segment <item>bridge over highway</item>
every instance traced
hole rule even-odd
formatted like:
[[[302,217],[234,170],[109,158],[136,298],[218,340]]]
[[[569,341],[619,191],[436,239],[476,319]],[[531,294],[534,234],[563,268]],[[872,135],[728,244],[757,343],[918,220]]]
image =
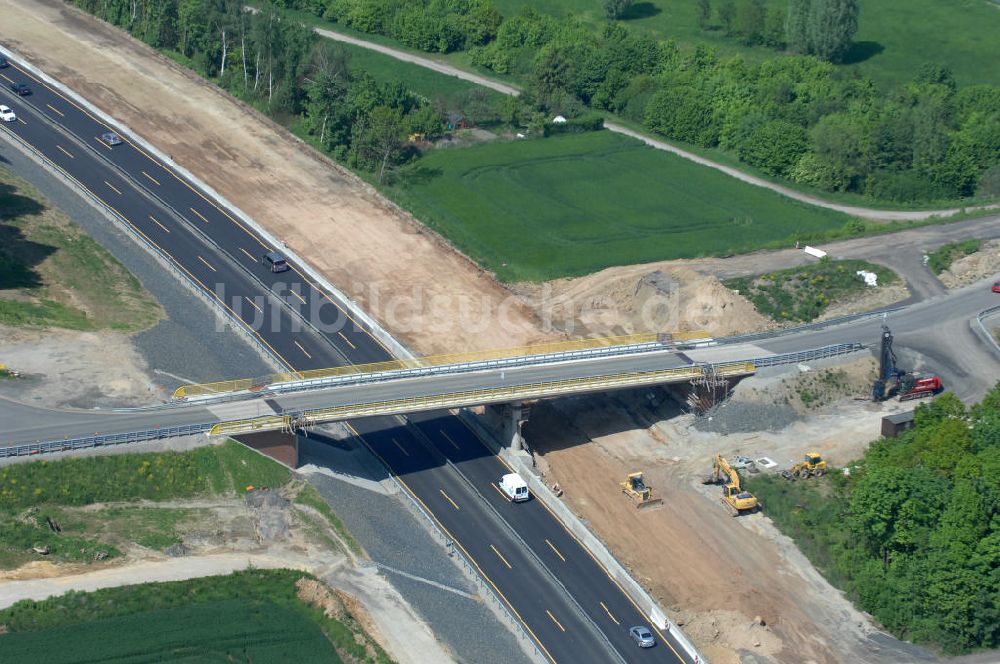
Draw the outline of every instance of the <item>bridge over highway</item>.
[[[470,361],[371,367],[405,353],[381,328],[294,254],[289,256],[292,271],[276,275],[260,268],[259,254],[281,247],[273,237],[160,152],[73,93],[7,51],[11,63],[2,76],[30,82],[36,94],[19,100],[0,87],[0,101],[17,107],[19,122],[0,127],[0,150],[21,149],[60,176],[191,288],[287,373],[274,380],[190,389],[182,402],[154,409],[113,412],[52,410],[5,402],[0,410],[0,442],[9,453],[27,453],[209,430],[224,423],[286,425],[286,418],[351,418],[347,425],[385,465],[424,512],[470,560],[542,660],[554,662],[664,661],[691,664],[696,656],[679,630],[657,629],[662,647],[639,651],[627,634],[628,625],[653,623],[652,610],[623,589],[558,518],[536,500],[512,510],[487,486],[508,469],[462,421],[445,413],[418,411],[474,403],[502,402],[673,381],[689,381],[710,367],[735,379],[770,363],[807,360],[811,353],[840,346],[844,350],[877,341],[880,321],[870,318],[776,336],[733,339],[709,346],[688,338],[683,345],[569,359],[506,357],[500,365],[471,367]],[[956,368],[956,378],[1000,375],[995,359],[967,338],[967,320],[995,302],[987,292],[967,290],[893,313],[890,321],[900,346],[912,341]],[[950,349],[961,344],[961,352],[941,353],[944,344],[920,338],[921,330],[943,330]],[[98,140],[109,129],[123,134],[124,144],[111,148]],[[327,368],[345,364],[368,367],[330,372]],[[306,320],[301,310],[318,311],[318,320]],[[388,413],[413,412],[405,421]]]
[[[0,437],[0,456],[32,454],[44,451],[203,432],[224,435],[303,427],[325,422],[524,401],[654,385],[694,383],[708,378],[734,382],[754,373],[757,366],[800,362],[855,352],[865,347],[857,341],[779,354],[750,343],[712,345],[712,340],[702,340],[697,347],[666,342],[619,344],[446,364],[428,358],[423,367],[418,360],[380,366],[376,372],[368,365],[314,371],[293,381],[288,374],[277,374],[259,390],[245,389],[246,381],[187,386],[178,390],[182,398],[163,406],[99,412],[64,410],[11,419]],[[234,388],[227,393],[219,385]]]

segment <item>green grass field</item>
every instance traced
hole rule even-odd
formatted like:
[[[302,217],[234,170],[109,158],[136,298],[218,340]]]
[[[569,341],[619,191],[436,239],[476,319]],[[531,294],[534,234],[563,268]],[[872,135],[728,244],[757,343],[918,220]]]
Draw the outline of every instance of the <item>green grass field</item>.
[[[228,600],[135,614],[36,631],[10,634],[0,637],[0,660],[12,662],[43,661],[49,664],[69,664],[83,662],[151,662],[156,661],[217,662],[234,661],[264,663],[268,662],[337,663],[342,661],[318,625],[291,609],[262,601]]]
[[[7,169],[0,168],[0,324],[41,327],[56,327],[84,330],[111,329],[132,332],[150,327],[162,317],[162,310],[131,273],[60,211],[52,208],[34,188]]]
[[[105,662],[132,663],[162,661],[202,662],[254,662],[258,664],[293,662],[338,664],[343,661],[389,664],[390,660],[345,606],[335,619],[319,608],[298,599],[296,582],[310,575],[290,570],[248,570],[227,575],[164,583],[153,583],[104,589],[89,593],[75,592],[41,601],[24,600],[0,611],[0,622],[10,632],[0,635],[0,662],[39,662],[54,663]]]
[[[391,193],[411,211],[504,281],[541,280],[587,274],[608,266],[739,252],[841,228],[848,218],[841,214],[803,205],[608,131],[533,140],[491,143],[468,148],[432,151],[414,165],[401,170]]]
[[[372,50],[344,43],[336,44],[350,54],[349,69],[355,72],[366,72],[380,82],[389,83],[403,83],[409,90],[432,101],[441,100],[448,106],[458,106],[462,98],[472,91],[479,91],[490,104],[499,105],[504,96],[498,92],[458,78],[439,73],[421,66],[399,60]]]
[[[883,85],[912,80],[923,62],[932,62],[950,67],[961,85],[980,83],[1000,84],[1000,13],[1000,6],[990,0],[867,0],[862,3],[855,49],[851,58],[864,73]],[[721,30],[701,30],[697,24],[695,0],[652,0],[636,2],[624,24],[641,33],[660,39],[672,38],[681,43],[707,42],[718,48],[721,54],[742,52],[751,62],[771,56],[777,52],[767,47],[743,47],[733,38],[724,37]],[[601,0],[494,0],[503,15],[513,15],[523,6],[531,5],[539,11],[563,18],[574,17],[589,23],[602,23],[604,19]],[[711,0],[712,21],[718,27],[717,12],[722,0]],[[786,7],[784,0],[767,0],[768,7]]]

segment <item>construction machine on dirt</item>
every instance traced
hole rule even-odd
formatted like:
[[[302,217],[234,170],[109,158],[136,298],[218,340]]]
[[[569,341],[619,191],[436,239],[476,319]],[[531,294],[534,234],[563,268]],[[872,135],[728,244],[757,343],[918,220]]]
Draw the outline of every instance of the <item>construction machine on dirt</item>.
[[[663,504],[663,500],[654,496],[652,489],[645,484],[642,472],[633,472],[628,475],[625,481],[620,483],[623,492],[631,498],[638,509],[646,509]]]
[[[761,511],[762,506],[753,494],[741,488],[740,478],[737,472],[721,455],[716,454],[712,473],[703,480],[702,484],[723,484],[723,493],[721,501],[733,517],[743,514]]]
[[[787,479],[804,479],[815,476],[819,477],[825,475],[827,471],[827,463],[817,452],[810,452],[805,455],[804,461],[797,463],[787,470],[782,470],[781,475]]]
[[[893,348],[893,337],[888,327],[883,324],[881,338],[879,375],[873,385],[872,392],[872,401],[880,402],[895,396],[901,401],[933,396],[941,391],[943,387],[940,377],[936,375],[921,375],[898,368]]]

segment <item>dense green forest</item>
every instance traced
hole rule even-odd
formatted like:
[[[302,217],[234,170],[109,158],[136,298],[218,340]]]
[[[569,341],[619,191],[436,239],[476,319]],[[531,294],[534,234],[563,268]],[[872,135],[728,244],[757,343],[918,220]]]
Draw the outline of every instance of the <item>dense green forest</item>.
[[[410,47],[437,52],[468,50],[473,63],[527,83],[529,103],[571,117],[589,107],[621,115],[669,138],[705,148],[721,148],[764,173],[827,191],[861,193],[880,200],[909,203],[955,198],[1000,196],[1000,88],[984,84],[959,89],[949,69],[927,63],[888,91],[831,63],[842,56],[859,19],[856,3],[849,0],[792,0],[788,12],[765,12],[759,0],[723,3],[731,17],[731,30],[746,40],[818,55],[777,55],[751,65],[738,55],[722,58],[707,44],[682,48],[675,43],[634,34],[620,22],[608,21],[601,30],[573,20],[557,19],[526,7],[516,15],[501,17],[488,0],[281,0],[278,5],[310,12],[355,30],[391,37]],[[838,33],[833,43],[822,39]]]
[[[836,471],[824,477],[793,483],[775,475],[749,479],[749,488],[764,502],[771,518],[791,537],[834,585],[844,589],[857,604],[899,637],[937,645],[950,654],[1000,646],[1000,383],[980,403],[968,409],[951,393],[916,408],[915,427],[895,438],[874,442],[861,460],[849,466],[849,476]]]

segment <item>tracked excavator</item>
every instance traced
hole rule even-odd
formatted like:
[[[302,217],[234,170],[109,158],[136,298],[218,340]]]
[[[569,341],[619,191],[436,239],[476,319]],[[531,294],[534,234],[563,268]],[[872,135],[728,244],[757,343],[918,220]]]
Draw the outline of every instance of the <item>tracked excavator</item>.
[[[943,387],[940,377],[936,375],[921,375],[898,368],[893,348],[893,336],[887,326],[883,324],[881,339],[879,375],[872,388],[872,400],[876,402],[883,401],[895,396],[901,401],[909,400],[933,396],[941,391]]]
[[[712,473],[701,483],[706,484],[722,484],[723,492],[721,500],[723,504],[733,517],[743,514],[761,511],[762,506],[753,494],[741,488],[739,475],[721,455],[717,454],[715,458]]]

